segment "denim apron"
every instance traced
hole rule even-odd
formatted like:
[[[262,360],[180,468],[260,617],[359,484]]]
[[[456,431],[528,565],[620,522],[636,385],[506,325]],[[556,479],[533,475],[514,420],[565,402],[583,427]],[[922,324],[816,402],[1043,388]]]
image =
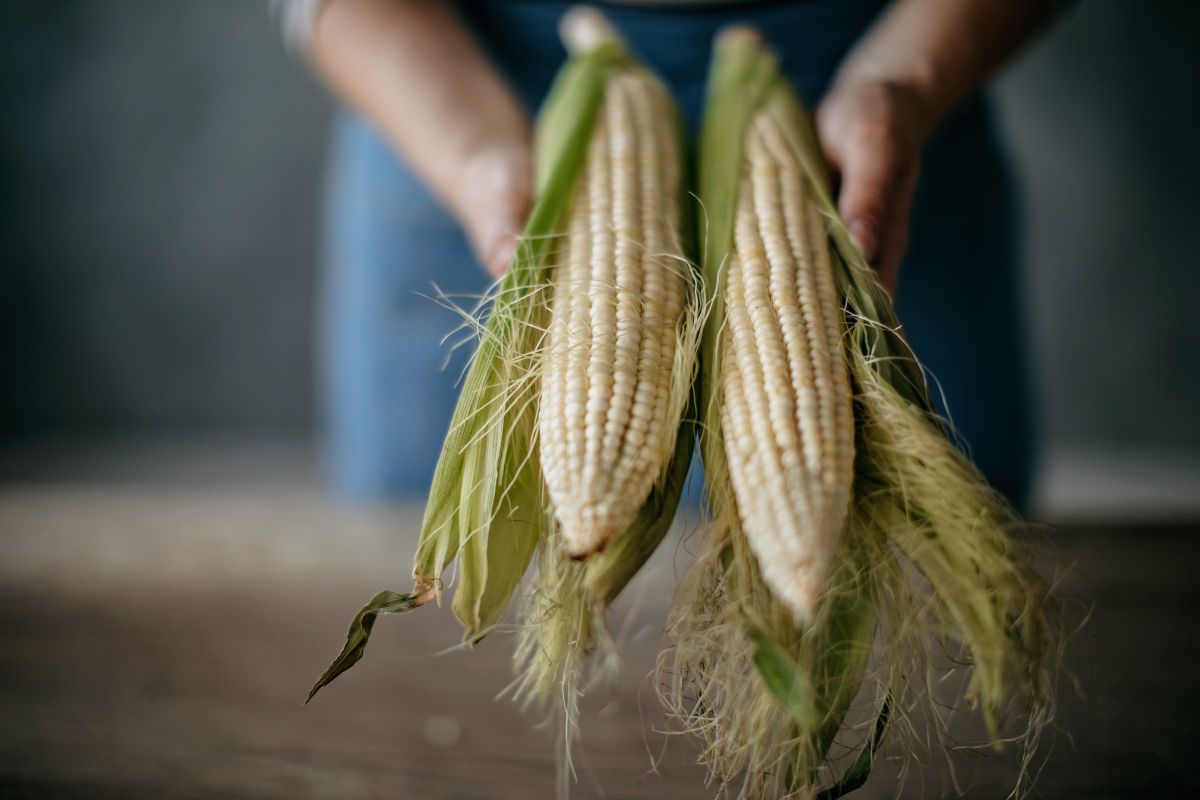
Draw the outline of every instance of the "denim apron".
[[[489,284],[456,223],[366,122],[344,111],[335,120],[326,204],[321,347],[328,462],[332,483],[343,494],[371,498],[417,496],[426,491],[451,416],[469,347],[451,348],[442,341],[460,320],[434,298],[440,293],[468,306]],[[1018,505],[1027,497],[1032,460],[1031,412],[1015,260],[1012,190],[984,97],[975,96],[960,106],[928,144],[912,212],[910,244],[900,274],[897,308],[916,352],[936,380],[935,387],[965,446],[992,483]],[[693,133],[700,116],[712,38],[721,27],[738,21],[754,25],[771,41],[786,73],[810,108],[819,101],[844,55],[880,11],[884,0],[806,0],[792,3],[751,1],[692,5],[605,6],[606,13],[636,53],[666,81]],[[461,13],[529,109],[536,111],[565,55],[557,34],[558,19],[569,4],[550,0],[460,2]]]

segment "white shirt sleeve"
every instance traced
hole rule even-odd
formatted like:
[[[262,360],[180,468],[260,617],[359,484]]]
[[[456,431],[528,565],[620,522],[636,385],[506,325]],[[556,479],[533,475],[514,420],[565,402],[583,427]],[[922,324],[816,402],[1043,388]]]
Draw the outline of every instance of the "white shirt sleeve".
[[[310,42],[316,15],[326,0],[270,0],[273,12],[279,21],[286,39],[290,45],[299,49],[305,49]]]

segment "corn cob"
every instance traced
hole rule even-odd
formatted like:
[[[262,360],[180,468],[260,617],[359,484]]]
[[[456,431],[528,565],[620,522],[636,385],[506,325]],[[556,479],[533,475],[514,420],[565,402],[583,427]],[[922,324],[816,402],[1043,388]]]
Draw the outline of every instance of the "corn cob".
[[[737,204],[733,252],[729,257],[725,303],[727,318],[721,361],[722,425],[731,480],[745,534],[769,586],[791,610],[797,622],[809,620],[832,564],[848,509],[853,463],[853,426],[848,371],[841,351],[845,322],[834,285],[827,241],[818,209],[805,190],[796,157],[786,148],[774,116],[759,112],[747,134],[745,166]]]
[[[672,398],[677,341],[688,288],[679,227],[679,156],[670,101],[661,85],[642,71],[623,71],[609,81],[568,216],[564,260],[554,278],[551,318],[543,365],[540,425],[540,454],[544,478],[570,556],[580,559],[600,550],[630,525],[671,459],[683,404]]]

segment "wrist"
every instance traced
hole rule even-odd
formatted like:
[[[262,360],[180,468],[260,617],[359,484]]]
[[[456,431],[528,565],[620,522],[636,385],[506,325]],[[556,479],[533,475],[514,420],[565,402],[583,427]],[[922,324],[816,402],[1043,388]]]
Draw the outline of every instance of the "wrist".
[[[939,125],[947,110],[937,100],[937,93],[917,74],[905,74],[877,69],[857,68],[853,70],[844,70],[838,74],[822,105],[835,107],[842,105],[854,110],[852,115],[857,116],[865,106],[887,119],[889,126],[919,147]]]
[[[883,87],[905,107],[926,137],[936,129],[953,107],[965,97],[977,83],[970,66],[950,60],[947,54],[935,51],[923,52],[918,49],[902,49],[869,40],[849,56],[836,75],[833,90],[842,87]]]

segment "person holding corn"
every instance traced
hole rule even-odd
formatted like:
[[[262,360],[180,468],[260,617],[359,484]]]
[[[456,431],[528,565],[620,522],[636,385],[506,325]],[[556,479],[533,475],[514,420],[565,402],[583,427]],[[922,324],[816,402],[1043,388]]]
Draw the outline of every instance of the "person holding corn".
[[[456,369],[442,369],[447,318],[427,296],[433,284],[448,295],[479,295],[509,264],[531,203],[533,188],[530,110],[539,106],[564,56],[556,25],[569,4],[555,0],[283,0],[284,19],[320,74],[351,110],[337,115],[326,212],[325,366],[333,480],[342,491],[373,498],[426,490],[454,403]],[[1033,423],[1017,280],[1012,190],[981,83],[1054,15],[1054,0],[825,0],[729,2],[606,2],[605,13],[629,44],[667,82],[691,131],[697,127],[713,36],[730,23],[750,24],[765,35],[803,99],[815,107],[822,145],[838,179],[837,207],[863,251],[894,295],[914,349],[938,380],[954,423],[990,482],[1018,506],[1027,498],[1033,454]]]

